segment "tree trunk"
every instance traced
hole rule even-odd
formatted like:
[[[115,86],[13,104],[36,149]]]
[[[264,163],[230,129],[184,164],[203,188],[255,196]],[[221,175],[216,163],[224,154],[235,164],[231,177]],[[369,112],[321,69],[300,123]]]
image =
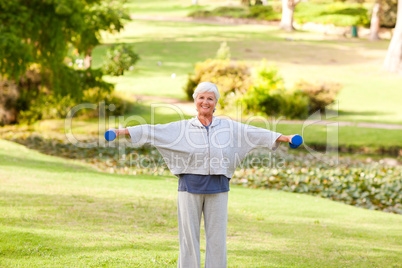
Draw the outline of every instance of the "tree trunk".
[[[296,5],[301,1],[297,0],[282,0],[282,15],[281,19],[280,28],[285,30],[288,31],[294,31],[293,22],[294,9]]]
[[[250,0],[241,0],[241,4],[245,6],[250,6]]]
[[[384,64],[384,68],[389,71],[392,72],[397,72],[402,73],[402,0],[398,0],[398,8],[396,25],[393,36],[391,40],[385,60]]]
[[[87,50],[84,60],[84,69],[87,69],[91,67],[92,61],[92,48],[91,48]]]
[[[198,0],[192,0],[192,5],[198,5]]]
[[[268,4],[268,0],[262,0],[262,2],[263,6],[267,6]]]
[[[381,0],[377,0],[375,4],[374,5],[372,13],[370,29],[370,40],[379,40],[380,20],[381,2]]]

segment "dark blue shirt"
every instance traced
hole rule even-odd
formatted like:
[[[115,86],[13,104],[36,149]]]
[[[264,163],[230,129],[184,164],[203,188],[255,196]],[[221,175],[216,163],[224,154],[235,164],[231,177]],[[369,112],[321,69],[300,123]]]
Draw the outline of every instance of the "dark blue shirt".
[[[179,174],[179,180],[178,191],[186,191],[190,193],[201,194],[212,194],[224,192],[229,192],[229,183],[230,179],[223,175],[208,175],[186,174]]]
[[[186,191],[190,193],[201,194],[212,194],[224,192],[229,192],[229,183],[230,179],[223,175],[209,175],[187,174],[179,174],[179,180],[178,191]],[[209,126],[204,126],[209,132]]]

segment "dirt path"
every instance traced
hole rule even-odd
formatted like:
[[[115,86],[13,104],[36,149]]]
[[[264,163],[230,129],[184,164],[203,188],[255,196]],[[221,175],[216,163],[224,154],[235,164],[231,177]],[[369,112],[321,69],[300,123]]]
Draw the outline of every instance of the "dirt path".
[[[387,129],[402,129],[402,125],[392,124],[375,123],[355,122],[342,121],[310,120],[280,120],[280,123],[285,124],[303,124],[310,125],[308,124],[321,125],[326,125],[332,123],[337,122],[339,126],[349,126],[366,128]],[[196,114],[194,103],[190,101],[186,101],[179,99],[174,98],[157,96],[139,95],[135,95],[135,98],[139,101],[154,101],[154,103],[161,103],[172,104],[176,106],[185,114],[195,116]]]

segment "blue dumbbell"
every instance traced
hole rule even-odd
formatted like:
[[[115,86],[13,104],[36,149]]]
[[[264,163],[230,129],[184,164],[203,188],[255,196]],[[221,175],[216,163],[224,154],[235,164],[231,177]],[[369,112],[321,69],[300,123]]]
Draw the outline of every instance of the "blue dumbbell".
[[[290,143],[289,144],[290,147],[294,149],[298,148],[303,142],[303,138],[299,135],[295,135],[292,139]]]
[[[113,141],[116,137],[116,133],[114,131],[110,130],[108,131],[106,131],[105,134],[105,139],[108,141]]]

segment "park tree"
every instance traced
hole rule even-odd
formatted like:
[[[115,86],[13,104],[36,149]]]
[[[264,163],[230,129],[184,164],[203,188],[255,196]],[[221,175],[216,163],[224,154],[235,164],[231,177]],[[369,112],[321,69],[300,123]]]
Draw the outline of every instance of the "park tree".
[[[402,73],[402,0],[399,0],[398,2],[397,17],[395,29],[390,43],[384,63],[384,68],[389,71],[392,72],[398,72]]]
[[[397,12],[397,0],[375,0],[372,10],[370,28],[370,40],[376,40],[380,39],[379,35],[380,27],[394,28],[395,27]]]
[[[293,23],[294,12],[295,6],[301,1],[299,0],[282,0],[282,15],[280,24],[280,28],[285,30],[288,31],[292,31],[294,30]]]
[[[20,95],[25,97],[24,101],[18,101],[20,110],[28,109],[28,102],[32,105],[32,100],[46,94],[60,100],[66,96],[79,102],[83,97],[87,89],[95,88],[99,91],[104,90],[111,92],[113,88],[111,84],[107,83],[102,80],[103,71],[91,69],[91,55],[93,48],[99,44],[101,31],[117,32],[123,29],[123,20],[129,18],[122,6],[122,1],[113,0],[0,0],[0,80],[14,81],[20,88]],[[68,66],[68,56],[73,51],[79,55],[85,55],[85,64],[86,70],[78,70]],[[41,81],[35,89],[31,88],[30,77],[38,77],[31,72],[38,72]]]
[[[376,0],[373,7],[372,12],[370,27],[370,40],[379,40],[380,21],[381,7],[381,0]]]
[[[251,4],[251,0],[241,0],[241,4],[245,6],[250,6]]]
[[[121,7],[120,1],[104,0],[61,0],[57,1],[49,0],[18,0],[14,1],[0,0],[0,22],[2,26],[0,30],[0,51],[1,55],[0,70],[2,76],[17,78],[26,71],[29,65],[35,63],[51,72],[58,70],[62,64],[70,47],[74,47],[80,53],[90,56],[92,49],[100,43],[100,31],[104,30],[114,32],[123,29],[122,18],[128,18]]]

